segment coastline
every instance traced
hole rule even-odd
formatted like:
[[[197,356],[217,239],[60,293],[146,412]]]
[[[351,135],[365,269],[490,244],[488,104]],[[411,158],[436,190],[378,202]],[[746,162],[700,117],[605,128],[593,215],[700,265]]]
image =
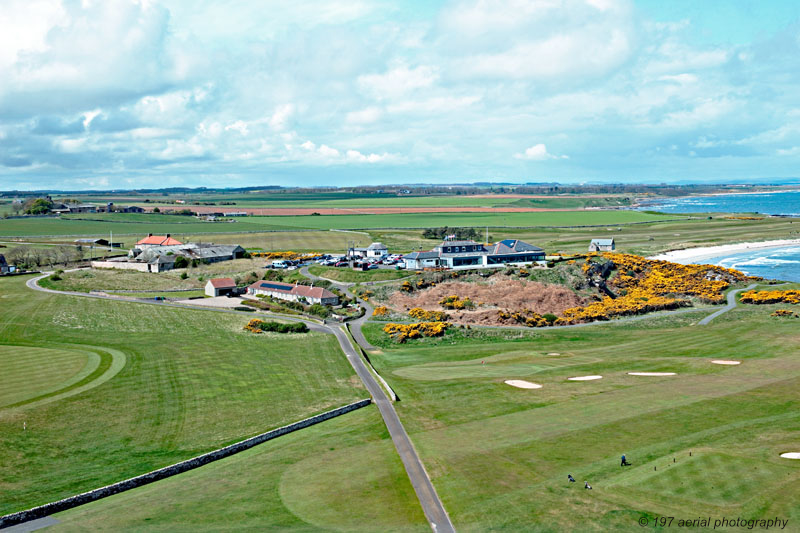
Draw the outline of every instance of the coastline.
[[[702,263],[716,257],[734,254],[750,250],[787,247],[792,246],[800,246],[800,239],[783,239],[781,240],[775,240],[755,242],[746,242],[726,245],[703,247],[699,247],[674,250],[648,257],[648,259],[660,260],[664,260],[682,264]]]

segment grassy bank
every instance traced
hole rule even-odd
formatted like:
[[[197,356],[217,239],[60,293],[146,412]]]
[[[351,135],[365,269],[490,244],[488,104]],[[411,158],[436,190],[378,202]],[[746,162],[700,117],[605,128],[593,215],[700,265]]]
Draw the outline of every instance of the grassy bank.
[[[157,468],[360,398],[366,394],[333,337],[317,333],[284,335],[272,334],[255,335],[241,330],[249,317],[40,293],[24,287],[27,276],[0,280],[0,362],[3,368],[18,367],[16,371],[0,373],[0,390],[17,390],[0,408],[0,448],[5,459],[0,465],[0,513],[10,512],[61,498]],[[113,364],[118,372],[105,382],[100,379]],[[33,350],[22,365],[19,350]],[[75,392],[75,386],[83,386],[80,393],[64,396],[59,391]],[[95,368],[89,367],[89,358],[96,359]]]

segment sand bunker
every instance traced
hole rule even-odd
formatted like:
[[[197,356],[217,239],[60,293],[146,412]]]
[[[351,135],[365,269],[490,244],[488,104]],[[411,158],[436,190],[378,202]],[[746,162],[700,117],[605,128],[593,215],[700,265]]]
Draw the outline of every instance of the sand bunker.
[[[526,389],[537,389],[542,388],[542,385],[537,384],[522,380],[507,380],[503,382],[514,387]]]
[[[677,374],[673,372],[672,372],[628,372],[628,375],[639,376],[673,376]]]
[[[741,361],[729,360],[712,360],[711,363],[721,365],[737,365],[741,364]]]
[[[561,354],[557,352],[551,352],[546,354],[549,356],[560,356]]]
[[[780,457],[790,459],[800,459],[800,452],[789,452],[785,453],[781,453]]]
[[[602,375],[589,375],[587,376],[569,377],[568,380],[575,381],[588,381],[593,380],[602,379]]]

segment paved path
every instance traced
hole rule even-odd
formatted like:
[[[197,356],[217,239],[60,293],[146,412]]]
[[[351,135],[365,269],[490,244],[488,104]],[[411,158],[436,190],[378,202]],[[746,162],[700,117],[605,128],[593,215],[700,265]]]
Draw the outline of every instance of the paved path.
[[[427,519],[435,533],[454,533],[455,529],[439,498],[421,461],[390,400],[366,367],[363,361],[351,343],[345,331],[341,327],[316,324],[305,319],[276,315],[283,319],[297,321],[306,323],[310,329],[335,335],[348,360],[372,397],[379,410],[418,497]],[[252,316],[254,313],[218,308],[200,308],[190,305],[159,301],[145,301],[116,297],[100,294],[78,293],[48,289],[39,286],[37,281],[51,274],[47,273],[30,279],[26,283],[30,289],[54,294],[125,301],[147,305],[157,305],[190,309],[204,311],[230,313]],[[354,339],[356,337],[353,327]]]
[[[727,305],[723,308],[702,319],[698,324],[701,325],[705,325],[717,317],[733,309],[737,306],[737,296],[740,292],[753,289],[758,285],[756,284],[752,284],[742,289],[731,290],[727,295]]]
[[[305,266],[300,269],[300,273],[304,276],[312,280],[323,280],[330,281],[333,285],[333,287],[347,295],[350,298],[352,298],[365,308],[365,312],[364,316],[349,322],[351,333],[358,344],[366,350],[376,350],[377,348],[368,341],[362,332],[362,325],[372,317],[373,307],[368,303],[358,299],[348,288],[354,283],[341,283],[311,274],[308,270],[308,266]]]

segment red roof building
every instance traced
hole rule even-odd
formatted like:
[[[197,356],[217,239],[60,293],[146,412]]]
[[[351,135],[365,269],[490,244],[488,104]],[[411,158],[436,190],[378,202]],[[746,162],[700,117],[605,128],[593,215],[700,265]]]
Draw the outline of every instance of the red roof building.
[[[236,287],[235,281],[231,278],[212,278],[214,279],[209,279],[205,287],[205,294],[212,297],[220,296],[230,294]]]
[[[161,246],[178,245],[182,245],[183,243],[173,238],[168,234],[164,236],[155,236],[152,234],[148,234],[148,237],[142,239],[136,243],[137,247]]]
[[[309,303],[319,303],[325,305],[338,305],[338,297],[330,291],[324,288],[311,286],[270,281],[259,281],[252,284],[248,287],[248,293],[252,295],[266,295],[281,299],[293,301],[304,299]]]

